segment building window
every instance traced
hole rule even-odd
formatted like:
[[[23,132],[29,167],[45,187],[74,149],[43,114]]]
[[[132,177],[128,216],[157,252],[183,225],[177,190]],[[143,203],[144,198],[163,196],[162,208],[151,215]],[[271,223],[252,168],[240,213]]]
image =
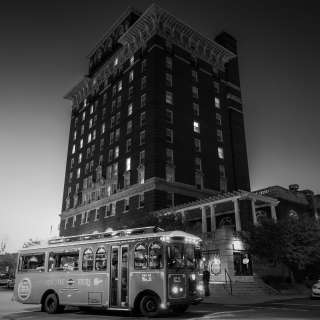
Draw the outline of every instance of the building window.
[[[198,80],[198,74],[196,70],[192,70],[192,78],[194,82],[197,82]]]
[[[125,166],[126,170],[126,171],[130,171],[131,169],[131,158],[129,157],[127,158],[126,159],[126,168]]]
[[[217,141],[219,142],[223,142],[223,134],[221,129],[217,129]]]
[[[107,93],[106,91],[103,95],[103,99],[102,103],[105,104],[107,101]]]
[[[110,149],[108,153],[108,160],[110,163],[113,159],[113,149]]]
[[[219,159],[224,159],[224,151],[222,147],[218,147],[218,155]]]
[[[114,66],[117,66],[119,61],[117,57],[116,57],[114,61]]]
[[[146,119],[146,112],[142,112],[140,115],[140,127],[143,127],[145,125]]]
[[[126,188],[130,186],[130,176],[131,176],[129,171],[128,171],[124,173],[124,188]]]
[[[81,139],[80,142],[80,150],[83,146],[83,139]]]
[[[122,101],[122,97],[120,96],[118,96],[117,101],[117,108],[120,108],[121,106]]]
[[[214,87],[216,91],[216,93],[219,93],[220,91],[220,84],[218,82],[214,81]]]
[[[144,130],[140,132],[140,138],[139,136],[140,140],[140,145],[146,144],[145,143],[145,130]]]
[[[220,99],[216,97],[214,99],[214,103],[216,108],[220,109]]]
[[[111,112],[112,114],[115,110],[116,106],[116,100],[113,100],[111,106]]]
[[[119,93],[122,89],[122,83],[121,79],[118,83],[118,91]]]
[[[73,140],[76,140],[77,136],[77,131],[75,129],[73,136]]]
[[[101,134],[104,134],[105,133],[105,129],[106,127],[104,122],[101,127]]]
[[[115,125],[115,116],[112,116],[110,119],[110,128],[112,129]]]
[[[132,122],[130,119],[127,123],[127,134],[130,134],[132,131]]]
[[[71,171],[69,174],[69,183],[73,182],[72,181],[73,176],[73,172]]]
[[[89,163],[86,163],[85,168],[85,175],[88,174],[89,170]]]
[[[72,153],[73,155],[76,151],[76,148],[75,143],[72,148]]]
[[[95,140],[96,138],[96,130],[93,130],[92,135],[92,139]]]
[[[194,116],[197,116],[198,118],[199,114],[199,104],[197,103],[193,103],[193,112]]]
[[[198,99],[199,95],[198,94],[198,88],[194,86],[192,88],[192,94],[193,98]]]
[[[128,99],[131,99],[133,96],[133,87],[129,87],[128,95]]]
[[[143,184],[145,181],[145,168],[146,167],[142,166],[138,168],[138,182],[139,184]]]
[[[166,73],[166,82],[165,82],[167,87],[172,87],[172,75],[168,73]]]
[[[202,171],[202,165],[201,158],[197,157],[195,159],[195,169],[198,171]]]
[[[167,109],[166,110],[166,121],[168,124],[172,124],[173,122],[173,112],[171,110]]]
[[[72,158],[70,164],[70,168],[72,169],[74,165],[74,161],[75,163],[74,158]]]
[[[194,144],[196,153],[197,152],[201,152],[201,143],[200,139],[194,138]]]
[[[134,56],[131,56],[130,59],[130,66],[133,66],[134,62]]]
[[[174,160],[173,159],[173,150],[168,148],[166,148],[166,162],[169,164],[173,164]]]
[[[120,128],[117,128],[115,131],[115,142],[119,141],[120,135]]]
[[[90,108],[90,114],[93,114],[94,110],[94,105],[91,105]]]
[[[81,129],[80,134],[83,135],[84,133],[84,125],[81,125],[81,127],[80,131]]]
[[[173,102],[173,95],[171,91],[166,91],[165,101],[167,104],[171,104],[172,106]]]
[[[124,201],[124,212],[130,211],[129,210],[129,198],[125,198]]]
[[[170,70],[172,70],[172,58],[170,57],[166,57],[166,68]]]
[[[133,71],[134,70],[130,71],[129,76],[129,82],[132,82],[134,78],[134,72]]]
[[[109,143],[110,145],[113,144],[114,140],[114,132],[110,132],[109,139]]]
[[[222,125],[222,118],[220,113],[216,113],[216,121],[217,125]]]
[[[168,128],[166,128],[166,142],[169,143],[173,143],[173,130]]]
[[[116,125],[119,125],[120,121],[120,112],[117,112],[116,117],[116,122],[115,120]]]
[[[89,129],[92,128],[93,123],[93,119],[91,118],[89,121]]]
[[[112,96],[115,96],[117,91],[117,87],[115,84],[112,88]]]
[[[102,166],[103,162],[104,155],[103,157],[102,153],[99,157],[98,164],[99,162],[99,166]]]
[[[77,171],[77,179],[79,179],[81,174],[81,168],[78,168]]]
[[[194,132],[199,133],[200,133],[200,126],[199,122],[195,121],[193,123],[193,128]]]
[[[128,106],[128,116],[132,115],[133,109],[133,105],[131,102]]]
[[[221,178],[226,178],[226,174],[224,165],[220,164],[219,165],[219,174]]]
[[[141,64],[141,72],[143,73],[146,69],[146,63],[147,63],[146,59],[144,59]]]
[[[116,146],[114,150],[114,159],[117,159],[119,156],[119,146]]]
[[[105,106],[102,110],[102,117],[105,118],[106,112],[106,108]]]
[[[146,76],[143,76],[141,79],[141,90],[145,89],[146,85],[146,80],[147,82]]]
[[[80,164],[82,161],[82,153],[79,153],[78,158],[78,163]]]
[[[131,151],[132,139],[130,138],[126,140],[126,152],[130,152]]]
[[[203,189],[203,177],[201,173],[196,172],[195,175],[195,184],[198,189]]]
[[[144,164],[145,160],[145,150],[141,150],[143,151],[140,151],[139,156],[139,164]]]
[[[139,208],[145,207],[144,206],[144,192],[143,194],[139,194]]]
[[[141,101],[140,106],[141,108],[146,106],[146,94],[143,94],[141,97]]]
[[[82,116],[82,121],[84,121],[86,117],[86,113],[87,112],[83,111]]]
[[[166,180],[167,182],[171,182],[171,183],[175,181],[175,176],[174,178],[175,174],[174,167],[170,166],[166,166]]]
[[[99,219],[99,210],[95,209],[95,216],[94,221],[98,221]]]

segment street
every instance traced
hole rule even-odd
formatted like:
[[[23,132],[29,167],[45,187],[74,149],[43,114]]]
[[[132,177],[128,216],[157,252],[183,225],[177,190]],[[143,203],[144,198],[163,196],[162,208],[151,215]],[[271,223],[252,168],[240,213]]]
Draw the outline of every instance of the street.
[[[191,307],[185,314],[178,316],[171,315],[158,317],[157,319],[202,319],[206,320],[211,319],[235,319],[239,320],[246,319],[320,319],[320,300],[312,300],[304,298],[302,299],[294,299],[283,301],[276,301],[264,303],[243,305],[219,304],[209,304],[203,303],[199,305]],[[128,319],[126,320],[143,319],[142,317],[138,317],[127,313],[111,312],[100,310],[80,311],[76,308],[67,308],[66,311],[60,314],[52,315],[47,314],[40,311],[40,306],[34,306],[24,305],[11,301],[12,294],[12,290],[7,290],[0,287],[0,313],[1,319],[26,319],[30,320],[35,319],[48,319],[52,320],[61,319],[77,319],[90,320],[106,318],[112,320]]]

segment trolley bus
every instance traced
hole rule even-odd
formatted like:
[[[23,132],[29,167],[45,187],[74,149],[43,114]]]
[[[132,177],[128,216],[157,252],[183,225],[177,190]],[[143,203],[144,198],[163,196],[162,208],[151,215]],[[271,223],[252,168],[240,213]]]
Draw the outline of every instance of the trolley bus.
[[[190,304],[195,304],[201,302],[203,295],[203,286],[199,271],[201,238],[181,231],[164,231],[156,226],[92,234],[57,238],[24,247],[19,252],[14,293],[14,299],[24,304],[41,304],[43,311],[50,313],[62,312],[65,306],[77,306],[81,308],[98,307],[113,310],[121,310],[136,311],[146,316],[155,316],[161,312],[172,310],[177,313],[184,312]]]

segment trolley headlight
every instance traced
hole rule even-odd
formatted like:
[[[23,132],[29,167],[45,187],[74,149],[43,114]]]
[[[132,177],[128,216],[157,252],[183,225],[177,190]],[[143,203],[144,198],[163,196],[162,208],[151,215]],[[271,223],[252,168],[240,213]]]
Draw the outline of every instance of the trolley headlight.
[[[197,288],[197,291],[202,292],[204,291],[204,287],[203,284],[198,284],[196,288]]]
[[[178,294],[179,292],[179,287],[177,286],[173,286],[171,290],[172,293],[174,294]]]

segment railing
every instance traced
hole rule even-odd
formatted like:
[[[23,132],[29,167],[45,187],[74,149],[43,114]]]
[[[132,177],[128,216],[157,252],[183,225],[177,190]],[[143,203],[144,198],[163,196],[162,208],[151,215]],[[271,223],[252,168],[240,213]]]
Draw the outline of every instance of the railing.
[[[225,271],[225,287],[228,292],[228,289],[227,289],[229,285],[229,294],[232,295],[233,295],[232,287],[232,283],[231,278],[226,268]]]

